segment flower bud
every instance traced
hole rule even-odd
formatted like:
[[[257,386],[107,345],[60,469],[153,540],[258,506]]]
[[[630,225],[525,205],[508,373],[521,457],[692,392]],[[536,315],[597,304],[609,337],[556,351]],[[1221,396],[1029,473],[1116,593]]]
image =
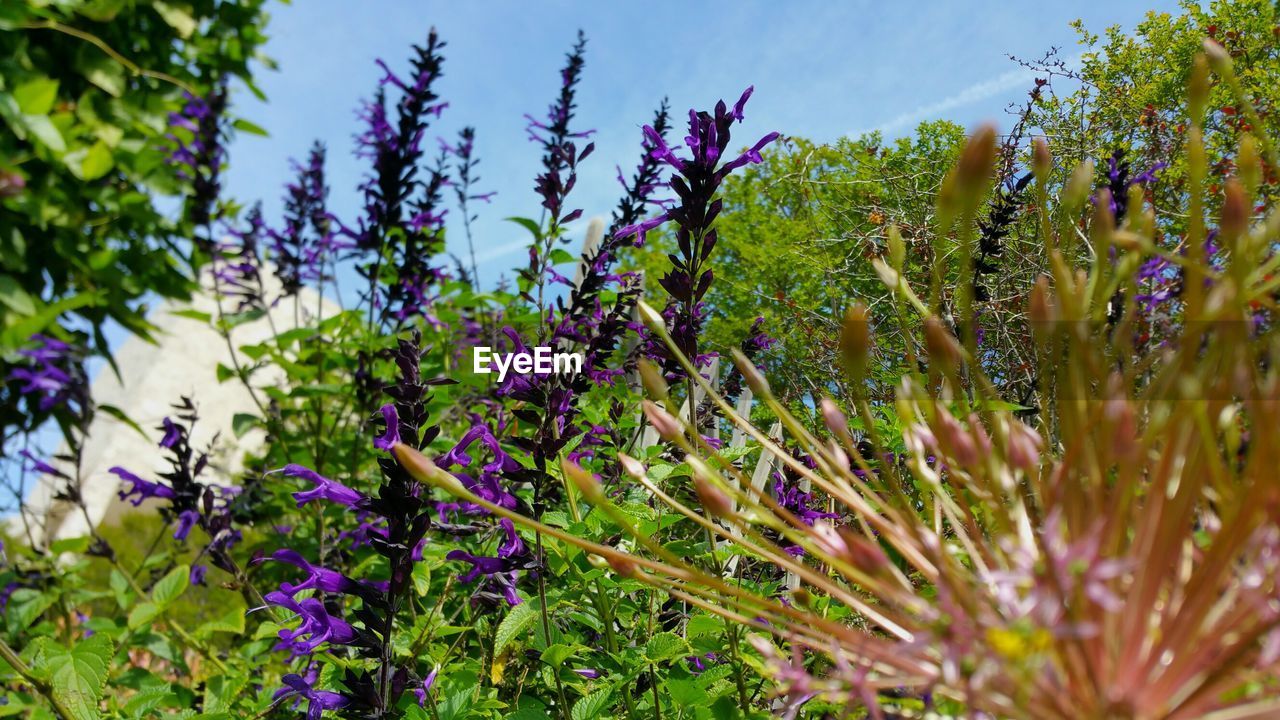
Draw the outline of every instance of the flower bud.
[[[1034,328],[1043,328],[1047,330],[1051,324],[1057,320],[1057,311],[1049,285],[1049,277],[1041,274],[1037,279],[1030,293],[1028,312]]]
[[[1047,180],[1052,170],[1052,157],[1046,141],[1042,138],[1035,138],[1033,141],[1033,171],[1037,179],[1043,180]]]
[[[830,397],[823,397],[820,401],[820,410],[827,428],[834,436],[844,442],[848,442],[851,439],[847,417]]]
[[[962,350],[958,342],[937,317],[930,316],[925,318],[923,322],[925,334],[926,348],[930,361],[938,364],[943,371],[953,372],[961,365],[963,358]]]
[[[644,325],[652,331],[656,333],[665,330],[665,321],[659,312],[642,300],[637,300],[637,306],[640,317]]]
[[[1119,376],[1113,375],[1110,382],[1111,388],[1104,406],[1104,416],[1111,428],[1111,444],[1113,452],[1118,459],[1132,459],[1138,448],[1138,434],[1136,414],[1130,399],[1123,393]]]
[[[1197,127],[1202,123],[1209,94],[1209,68],[1207,58],[1202,54],[1197,54],[1193,61],[1193,65],[1188,84],[1188,100],[1190,120],[1193,126]]]
[[[598,504],[604,500],[604,493],[600,483],[594,475],[572,461],[566,459],[561,462],[563,471],[587,501],[593,504]]]
[[[845,314],[839,341],[839,347],[846,372],[856,382],[860,382],[864,377],[871,344],[871,330],[868,318],[868,308],[859,302],[851,306]]]
[[[890,561],[878,543],[874,542],[846,527],[840,527],[838,531],[848,549],[844,558],[850,565],[869,576],[879,575],[889,567]]]
[[[624,453],[619,452],[617,456],[620,464],[625,473],[636,480],[646,477],[646,470],[642,463],[636,459]]]
[[[729,518],[733,513],[733,503],[728,496],[707,473],[701,471],[695,466],[693,477],[694,488],[701,504],[708,516],[720,518]]]
[[[971,135],[961,153],[956,166],[956,190],[963,210],[972,214],[985,199],[988,187],[991,182],[996,160],[996,130],[993,125],[983,124]]]
[[[1016,420],[1010,420],[1009,427],[1006,453],[1009,464],[1016,468],[1031,474],[1038,466],[1040,455],[1043,444],[1041,436],[1023,422]]]
[[[648,420],[663,439],[669,442],[675,442],[682,437],[683,433],[681,424],[663,408],[650,400],[644,400],[642,404],[643,410]]]
[[[1231,59],[1229,54],[1222,45],[1210,38],[1205,38],[1202,42],[1205,55],[1213,69],[1220,74],[1225,74],[1231,70]]]
[[[1062,191],[1063,204],[1070,208],[1079,208],[1088,196],[1093,184],[1094,167],[1092,161],[1086,160],[1077,166],[1073,171]]]
[[[972,434],[953,416],[941,407],[932,426],[935,436],[943,449],[959,466],[968,468],[977,465],[981,459],[979,447]]]
[[[899,229],[896,225],[891,225],[887,233],[890,263],[894,270],[901,272],[905,262],[906,249],[905,244]]]
[[[658,399],[667,398],[669,387],[658,366],[647,358],[641,358],[638,362],[638,369],[643,386],[650,397]]]
[[[624,555],[619,554],[615,555],[610,554],[606,559],[612,570],[619,576],[625,578],[630,578],[637,574],[638,568],[636,564]]]
[[[1237,240],[1245,235],[1249,225],[1250,210],[1243,186],[1236,178],[1229,178],[1226,182],[1224,189],[1224,196],[1220,220],[1220,231],[1225,245],[1234,248]],[[1241,257],[1239,261],[1244,262]]]
[[[746,357],[740,350],[734,348],[731,353],[735,366],[754,395],[761,397],[768,396],[771,392],[767,380],[751,360]]]
[[[1261,179],[1260,153],[1257,141],[1252,134],[1244,133],[1241,138],[1236,162],[1240,178],[1249,193],[1257,189]]]

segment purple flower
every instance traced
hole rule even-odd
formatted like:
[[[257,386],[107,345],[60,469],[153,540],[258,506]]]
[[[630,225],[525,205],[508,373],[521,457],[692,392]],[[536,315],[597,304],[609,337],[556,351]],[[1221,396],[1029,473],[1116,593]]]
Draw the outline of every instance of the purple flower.
[[[374,440],[374,444],[378,449],[389,451],[397,443],[401,441],[398,430],[398,417],[394,404],[389,403],[382,406],[381,411],[386,428],[385,433]]]
[[[170,114],[169,121],[171,130],[166,136],[173,146],[167,161],[178,168],[178,176],[192,183],[192,191],[187,200],[187,217],[197,226],[208,226],[213,218],[213,208],[220,192],[220,172],[225,159],[223,117],[226,106],[227,94],[225,85],[219,84],[204,98],[185,93],[186,103],[180,112]],[[202,238],[203,242],[210,246],[212,238]]]
[[[420,707],[424,707],[430,690],[434,683],[438,672],[438,667],[436,667],[425,677],[418,687],[414,687],[411,691],[415,696]]]
[[[297,506],[301,507],[312,500],[323,499],[352,508],[364,498],[362,494],[343,485],[322,476],[312,470],[296,464],[291,464],[282,469],[283,474],[287,477],[296,477],[312,482],[316,486],[311,490],[295,492],[293,496],[297,502]]]
[[[200,516],[198,512],[194,510],[185,510],[179,513],[177,520],[177,527],[173,536],[177,540],[182,541],[186,540],[191,530],[198,521]]]
[[[206,565],[198,565],[192,565],[189,574],[189,582],[193,585],[204,585],[208,569]]]
[[[47,412],[68,405],[77,413],[86,406],[88,398],[87,386],[79,362],[80,351],[65,342],[40,334],[35,334],[30,339],[36,346],[19,350],[19,354],[31,360],[30,365],[16,367],[9,373],[9,379],[23,384],[17,391],[28,398],[28,402],[34,400],[40,411]]]
[[[323,592],[350,594],[360,596],[368,596],[370,591],[385,592],[387,583],[376,583],[356,581],[336,571],[311,564],[297,552],[290,549],[280,549],[271,554],[271,559],[293,565],[306,572],[307,576],[300,584],[281,583],[280,588],[283,593],[293,596],[305,590],[313,589]]]
[[[128,501],[137,508],[145,500],[151,498],[161,498],[173,500],[177,497],[171,488],[161,484],[144,480],[123,468],[117,466],[109,469],[109,472],[116,475],[124,482],[131,483],[129,490],[121,489],[118,494],[119,498],[123,501]],[[129,500],[136,495],[136,499]]]
[[[596,679],[602,675],[598,670],[589,668],[575,668],[573,672],[587,679]]]
[[[297,293],[306,281],[320,281],[325,279],[325,265],[339,245],[333,231],[334,222],[326,207],[329,190],[325,176],[325,146],[318,141],[313,144],[306,165],[292,162],[297,179],[286,186],[284,228],[278,231],[270,230],[271,248],[276,274],[281,282],[284,295],[289,296]]]
[[[184,433],[182,427],[172,421],[168,416],[162,419],[162,427],[164,434],[159,446],[168,449],[172,449],[183,437]]]
[[[510,472],[519,469],[520,465],[501,449],[499,442],[487,425],[480,424],[473,427],[462,437],[456,445],[437,461],[437,465],[445,469],[455,466],[470,467],[473,458],[466,452],[475,442],[479,441],[489,449],[494,459],[482,467],[487,473]]]
[[[350,699],[339,693],[314,689],[311,682],[296,674],[291,673],[281,677],[285,687],[279,689],[273,696],[273,700],[278,700],[285,697],[294,696],[298,698],[298,702],[305,699],[308,703],[307,720],[319,720],[325,710],[334,710],[344,708],[350,703]]]
[[[327,642],[333,645],[348,645],[357,638],[353,627],[345,621],[330,615],[321,601],[316,598],[307,598],[297,602],[291,596],[282,592],[270,592],[265,597],[268,603],[286,608],[294,612],[301,621],[296,629],[282,629],[277,633],[282,642],[275,647],[279,650],[289,649],[292,658],[311,654],[321,644]]]
[[[46,462],[39,459],[28,450],[24,448],[18,452],[22,456],[29,462],[27,469],[28,471],[56,477],[67,477],[66,474],[60,471]]]

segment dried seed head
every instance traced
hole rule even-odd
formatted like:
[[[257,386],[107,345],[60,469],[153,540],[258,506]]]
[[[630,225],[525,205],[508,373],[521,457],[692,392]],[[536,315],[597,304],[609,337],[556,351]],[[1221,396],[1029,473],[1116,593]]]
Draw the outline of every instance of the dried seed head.
[[[871,345],[871,331],[868,308],[858,301],[845,312],[839,343],[839,348],[846,371],[855,382],[860,382],[864,377]]]
[[[604,493],[601,485],[594,475],[575,463],[566,459],[562,461],[562,470],[588,502],[597,504],[604,500]]]
[[[1042,138],[1035,138],[1033,141],[1033,171],[1037,179],[1047,180],[1052,170],[1052,157],[1046,141]]]
[[[642,406],[646,417],[663,439],[669,442],[676,442],[682,437],[683,433],[681,424],[663,408],[650,400],[644,400]]]
[[[643,386],[647,394],[652,398],[663,399],[668,396],[669,387],[658,366],[646,358],[641,358],[637,365]]]

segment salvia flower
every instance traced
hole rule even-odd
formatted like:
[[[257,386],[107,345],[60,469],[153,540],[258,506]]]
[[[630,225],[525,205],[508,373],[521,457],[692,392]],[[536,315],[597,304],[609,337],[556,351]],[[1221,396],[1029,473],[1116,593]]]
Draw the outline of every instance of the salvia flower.
[[[303,701],[308,702],[307,716],[308,720],[320,720],[324,711],[342,709],[350,703],[350,699],[342,694],[330,691],[318,690],[313,687],[314,679],[309,680],[295,673],[284,675],[281,681],[286,685],[274,694],[273,699],[278,700],[288,697],[293,697],[297,698],[295,705]]]
[[[27,359],[27,364],[14,367],[9,371],[9,380],[19,383],[18,392],[43,413],[65,408],[75,415],[82,415],[89,407],[90,403],[87,378],[84,373],[82,362],[83,353],[81,349],[63,341],[41,334],[31,336],[32,346],[19,350],[19,355]]]
[[[273,262],[285,296],[295,295],[306,282],[317,282],[325,280],[325,268],[338,244],[333,229],[334,223],[327,209],[328,188],[325,175],[325,146],[318,141],[312,146],[306,164],[293,163],[297,178],[286,186],[284,223],[282,229],[269,232]]]
[[[192,190],[186,201],[187,218],[195,225],[208,227],[214,218],[214,207],[221,190],[220,174],[226,155],[224,145],[225,141],[224,116],[227,100],[227,88],[220,82],[206,96],[201,97],[186,93],[183,109],[169,116],[170,131],[166,136],[173,145],[167,162],[178,168],[178,175],[192,184]],[[212,245],[212,238],[205,237],[197,239],[207,245]]]

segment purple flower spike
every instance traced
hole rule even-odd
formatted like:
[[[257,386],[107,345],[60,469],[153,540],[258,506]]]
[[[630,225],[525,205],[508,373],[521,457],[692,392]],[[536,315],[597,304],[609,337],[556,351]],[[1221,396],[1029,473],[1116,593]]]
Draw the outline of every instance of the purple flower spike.
[[[352,508],[364,498],[362,494],[343,485],[322,476],[314,471],[300,465],[290,464],[283,469],[283,474],[288,477],[297,477],[313,483],[316,487],[310,490],[293,493],[298,507],[302,507],[308,502],[318,499],[323,499]]]
[[[365,583],[354,580],[336,571],[311,564],[297,552],[289,549],[280,549],[271,554],[271,559],[293,565],[307,572],[307,577],[299,584],[282,583],[280,587],[282,592],[292,597],[305,590],[315,589],[324,592],[341,593],[368,597],[370,591],[385,592],[387,588],[387,583]]]

